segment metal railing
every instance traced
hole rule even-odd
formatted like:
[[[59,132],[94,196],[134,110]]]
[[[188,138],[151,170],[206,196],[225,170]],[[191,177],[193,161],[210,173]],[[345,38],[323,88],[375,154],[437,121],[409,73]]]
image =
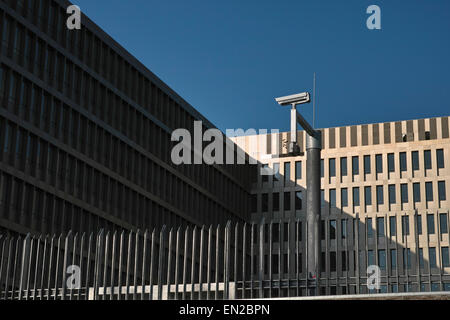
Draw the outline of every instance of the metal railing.
[[[321,295],[396,292],[442,291],[450,289],[450,277],[446,263],[439,254],[436,267],[419,256],[419,236],[431,236],[419,234],[418,228],[414,226],[415,235],[387,236],[387,221],[382,232],[374,230],[363,220],[357,217],[323,219],[325,237],[322,241],[323,258],[321,278],[313,280],[307,278],[304,220],[262,222],[258,224],[233,224],[229,222],[226,226],[185,228],[138,231],[109,232],[102,230],[95,234],[68,234],[41,236],[16,236],[0,235],[0,299],[51,300],[57,299],[84,300],[163,299],[236,299],[308,296],[310,287],[319,286]],[[368,276],[366,269],[371,263],[380,267],[379,288],[371,291],[367,287]],[[435,247],[448,246],[448,235]],[[438,229],[438,238],[443,238]],[[384,256],[378,253],[384,251]]]

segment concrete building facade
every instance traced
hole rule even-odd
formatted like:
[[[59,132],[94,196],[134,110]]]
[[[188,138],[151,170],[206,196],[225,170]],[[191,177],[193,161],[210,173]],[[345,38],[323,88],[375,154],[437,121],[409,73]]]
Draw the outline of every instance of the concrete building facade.
[[[186,128],[192,132],[195,120],[202,121],[203,131],[214,126],[191,106],[83,14],[81,30],[70,30],[66,27],[68,0],[6,0],[0,2],[0,99],[0,230],[21,233],[52,233],[72,231],[92,232],[101,229],[131,229],[167,226],[180,226],[224,223],[229,220],[244,221],[249,218],[249,183],[252,172],[246,165],[174,165],[170,158],[172,146],[171,133],[175,128]]]
[[[359,261],[359,272],[365,272],[368,265],[380,265],[384,276],[417,272],[446,273],[450,271],[448,228],[450,201],[450,158],[449,117],[433,118],[322,129],[321,177],[322,259],[322,275],[328,277],[345,277],[353,275]],[[262,221],[280,221],[270,227],[276,231],[274,237],[281,239],[264,250],[279,253],[276,269],[287,271],[288,267],[295,268],[296,262],[289,258],[289,251],[294,252],[296,248],[288,248],[282,242],[296,233],[291,221],[296,221],[304,227],[306,204],[306,155],[286,157],[290,136],[289,132],[259,136],[245,136],[233,138],[237,145],[259,161],[261,167],[268,166],[276,172],[272,175],[260,175],[252,186],[252,221],[258,223]],[[298,131],[297,136],[301,151],[305,151],[305,131]],[[396,286],[382,290],[392,292],[408,289]],[[304,252],[300,254],[298,265],[305,265]],[[343,293],[338,286],[327,293]],[[430,281],[428,289],[438,290]],[[355,247],[359,230],[359,249]],[[450,284],[444,284],[445,289],[450,290]],[[428,290],[423,284],[421,290]]]

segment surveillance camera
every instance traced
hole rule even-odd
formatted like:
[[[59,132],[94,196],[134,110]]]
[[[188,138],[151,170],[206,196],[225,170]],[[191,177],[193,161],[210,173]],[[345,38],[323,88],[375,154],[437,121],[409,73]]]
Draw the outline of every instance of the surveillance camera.
[[[302,93],[296,94],[277,98],[275,99],[278,104],[282,106],[296,104],[294,105],[308,103],[310,102],[310,96],[308,92],[304,92]]]

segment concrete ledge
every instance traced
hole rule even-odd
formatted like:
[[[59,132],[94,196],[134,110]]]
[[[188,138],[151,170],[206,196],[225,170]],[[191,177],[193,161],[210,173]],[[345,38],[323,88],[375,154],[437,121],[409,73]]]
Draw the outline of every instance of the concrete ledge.
[[[440,292],[425,292],[403,293],[396,293],[374,294],[345,295],[325,296],[303,297],[274,298],[268,299],[257,299],[260,300],[450,300],[450,291],[442,291]]]

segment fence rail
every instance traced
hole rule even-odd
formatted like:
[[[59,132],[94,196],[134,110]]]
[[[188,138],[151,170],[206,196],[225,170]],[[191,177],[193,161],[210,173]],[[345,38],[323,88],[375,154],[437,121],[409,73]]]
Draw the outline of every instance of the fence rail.
[[[95,234],[69,234],[14,237],[0,233],[0,299],[48,300],[63,299],[76,300],[169,299],[229,299],[291,297],[309,295],[309,289],[317,283],[307,279],[304,220],[274,221],[255,224],[233,224],[229,222],[226,226],[185,228],[121,232],[109,232],[102,230]],[[438,268],[426,264],[420,255],[418,241],[408,241],[408,234],[403,240],[397,235],[387,235],[387,221],[381,234],[380,230],[373,231],[365,218],[362,222],[357,215],[353,218],[323,219],[322,272],[317,282],[321,295],[340,294],[359,294],[373,292],[367,289],[367,266],[373,264],[380,266],[380,288],[375,292],[409,292],[450,290],[450,275],[446,273],[440,256]],[[415,235],[418,240],[419,232],[415,226]]]

